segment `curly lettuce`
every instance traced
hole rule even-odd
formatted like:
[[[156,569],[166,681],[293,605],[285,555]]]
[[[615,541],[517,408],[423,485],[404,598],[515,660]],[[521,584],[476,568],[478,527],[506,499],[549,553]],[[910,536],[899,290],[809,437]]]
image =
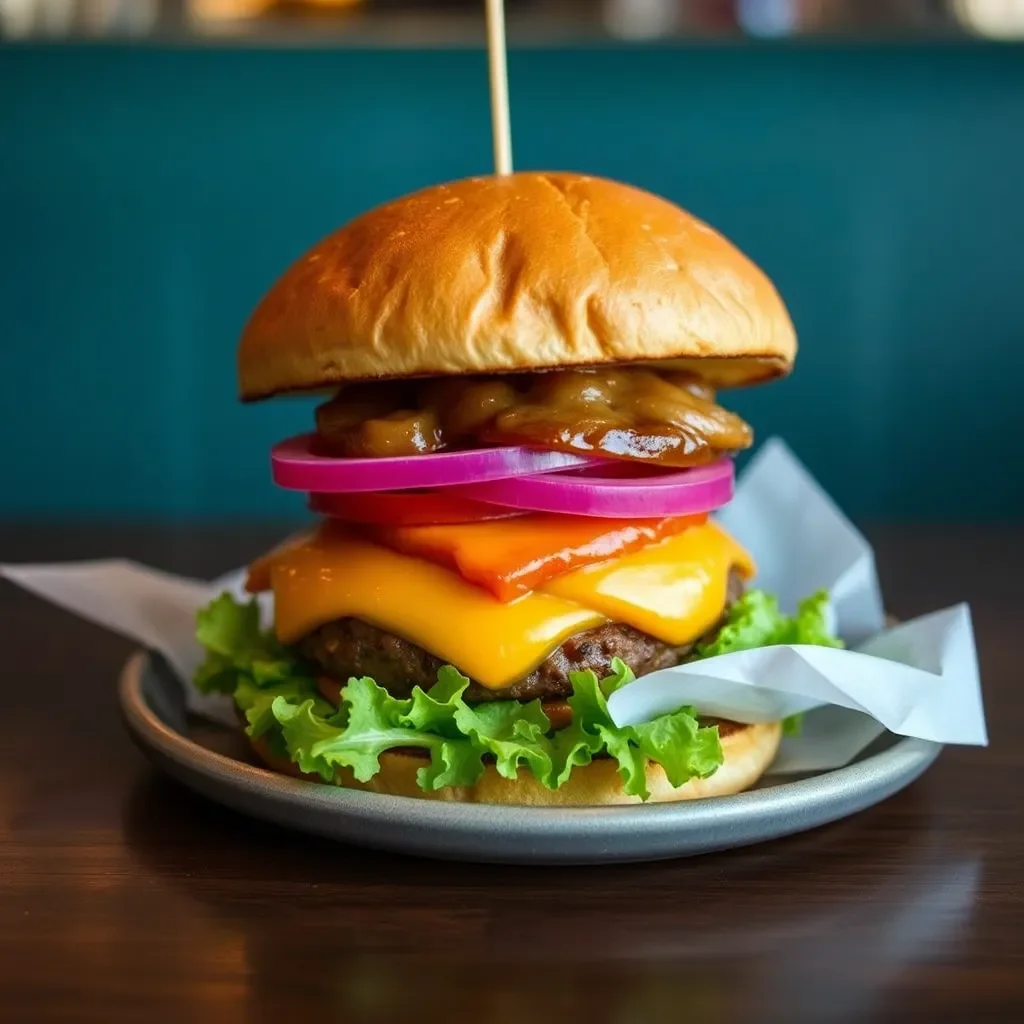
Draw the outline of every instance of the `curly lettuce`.
[[[380,769],[380,755],[395,748],[417,748],[426,755],[416,779],[424,791],[475,784],[489,763],[505,778],[514,779],[525,769],[551,790],[564,785],[574,769],[600,756],[615,759],[626,793],[647,800],[646,763],[658,762],[672,786],[712,775],[724,760],[717,727],[700,725],[694,707],[683,707],[639,725],[617,727],[608,712],[607,697],[634,678],[627,665],[615,658],[610,676],[599,680],[593,671],[572,672],[571,725],[554,732],[540,702],[500,701],[470,706],[463,698],[470,681],[452,666],[443,666],[431,688],[414,687],[409,698],[395,698],[371,678],[351,678],[343,688],[338,708],[322,697],[310,668],[260,626],[258,605],[222,594],[197,614],[197,637],[208,653],[195,675],[195,684],[201,691],[231,693],[252,738],[265,737],[275,751],[289,756],[302,771],[336,783],[340,770],[349,770],[358,781],[369,781]],[[793,617],[782,616],[773,597],[753,590],[733,605],[716,640],[695,652],[698,658],[777,643],[840,644],[827,630],[824,594],[808,598]]]
[[[776,598],[762,590],[749,590],[728,608],[723,625],[713,640],[698,647],[697,656],[704,658],[762,647],[786,644],[805,644],[830,647],[843,647],[843,642],[832,634],[828,622],[828,593],[822,589],[800,602],[796,615],[788,616],[781,612]]]

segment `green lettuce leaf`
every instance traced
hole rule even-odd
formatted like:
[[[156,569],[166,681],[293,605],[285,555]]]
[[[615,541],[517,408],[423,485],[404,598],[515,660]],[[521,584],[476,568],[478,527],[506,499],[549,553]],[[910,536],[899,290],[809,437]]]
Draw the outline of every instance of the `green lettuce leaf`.
[[[298,677],[285,680],[278,684],[259,686],[250,678],[241,675],[233,693],[236,705],[243,713],[248,725],[247,734],[256,739],[279,727],[272,709],[274,701],[279,698],[296,705],[311,700],[313,710],[325,717],[335,712],[331,704],[321,697],[311,680]]]
[[[223,593],[197,613],[197,638],[210,655],[233,659],[247,651],[260,649],[264,638],[260,628],[259,609],[255,599],[243,603],[236,601],[229,593]]]
[[[550,776],[549,723],[538,701],[525,705],[504,701],[472,707],[461,698],[470,681],[448,665],[440,670],[437,683],[427,691],[415,686],[409,699],[395,699],[369,678],[351,679],[342,692],[342,724],[328,721],[308,701],[299,708],[283,700],[274,703],[272,711],[282,729],[288,749],[304,771],[314,772],[331,782],[338,767],[348,767],[359,781],[366,781],[379,771],[379,756],[391,748],[414,747],[429,753],[430,763],[418,770],[418,784],[427,791],[447,786],[470,786],[478,780],[484,769],[484,754],[493,756],[499,774],[514,779],[521,764],[527,765],[542,780]]]
[[[241,604],[230,595],[225,592],[197,613],[197,639],[206,650],[206,658],[195,674],[194,683],[204,693],[218,692],[233,693],[240,676],[246,677],[258,686],[266,686],[287,681],[300,674],[298,662],[271,632],[261,630],[258,605],[255,599]]]
[[[604,753],[616,760],[626,793],[647,799],[646,773],[647,761],[652,760],[661,765],[672,786],[680,786],[693,777],[708,777],[721,765],[723,759],[717,727],[700,727],[693,709],[684,707],[640,725],[620,727],[615,725],[607,709],[607,697],[634,678],[632,671],[619,658],[612,661],[612,674],[600,682],[593,671],[576,672],[570,676],[574,692],[568,702],[573,712],[572,723],[553,737],[555,787],[565,783],[575,766],[589,763],[594,756]]]
[[[843,642],[829,632],[827,621],[828,593],[819,591],[800,602],[796,616],[787,616],[781,612],[775,597],[761,590],[754,589],[747,592],[731,606],[727,613],[725,622],[714,641],[699,646],[696,653],[699,659],[761,647],[785,644],[804,644],[832,647],[843,647]]]
[[[261,630],[258,604],[254,599],[242,604],[225,592],[197,613],[197,638],[206,649],[206,658],[196,671],[194,681],[199,691],[230,693],[247,722],[246,733],[253,738],[265,737],[275,753],[287,755],[279,723],[272,710],[274,701],[280,699],[297,706],[308,700],[317,714],[330,715],[334,708],[319,694],[313,677],[295,657],[268,631]]]
[[[511,701],[497,701],[474,706],[462,705],[457,714],[458,725],[474,744],[494,757],[497,772],[505,778],[516,779],[520,765],[526,765],[543,783],[551,778],[552,761],[548,736],[550,723],[543,711],[540,702],[536,700],[524,705]]]
[[[674,713],[661,715],[646,723],[630,727],[636,744],[645,757],[661,765],[669,782],[674,786],[682,786],[690,777],[706,778],[713,774],[722,763],[723,755],[717,727],[700,727],[693,708],[683,708]]]
[[[803,723],[804,713],[796,713],[784,718],[781,723],[783,735],[790,737],[798,737],[801,733]]]
[[[464,679],[455,691],[447,680],[408,699],[396,699],[369,678],[352,678],[342,690],[342,713],[328,717],[318,712],[313,701],[307,700],[297,706],[281,696],[274,701],[271,711],[281,727],[289,753],[303,771],[320,775],[326,781],[334,781],[339,767],[349,768],[359,781],[367,781],[380,771],[379,756],[387,750],[411,746],[429,753],[431,762],[418,770],[418,784],[425,790],[473,784],[483,771],[482,751],[468,738],[448,727],[468,680]],[[430,727],[436,721],[441,730]]]

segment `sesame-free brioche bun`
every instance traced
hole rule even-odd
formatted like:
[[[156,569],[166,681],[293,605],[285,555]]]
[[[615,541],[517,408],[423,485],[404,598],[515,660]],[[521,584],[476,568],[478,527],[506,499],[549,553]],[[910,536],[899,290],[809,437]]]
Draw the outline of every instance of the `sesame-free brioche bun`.
[[[721,235],[677,206],[645,191],[600,178],[568,173],[521,173],[503,177],[478,177],[430,187],[367,212],[321,241],[290,267],[260,302],[244,331],[237,356],[241,397],[250,401],[289,391],[319,391],[357,380],[434,375],[485,374],[592,365],[640,363],[695,371],[715,386],[741,385],[780,376],[790,370],[797,350],[794,329],[783,302],[766,275]]]
[[[540,806],[589,806],[641,803],[640,798],[625,794],[615,759],[598,759],[583,767],[576,767],[565,784],[557,790],[548,790],[526,769],[520,770],[518,779],[512,780],[501,777],[493,765],[487,767],[479,781],[473,787],[451,787],[429,792],[421,791],[416,782],[416,772],[425,762],[424,757],[398,752],[386,752],[380,756],[381,771],[366,783],[358,782],[347,769],[339,769],[335,784],[342,787],[416,798],[473,803]],[[649,803],[672,802],[734,794],[749,788],[759,779],[774,758],[781,739],[781,723],[774,723],[741,726],[733,725],[720,738],[725,762],[707,779],[692,779],[677,789],[669,783],[662,768],[653,762],[647,763],[647,785],[650,792]],[[304,774],[293,762],[270,752],[264,737],[251,741],[251,745],[262,761],[275,771],[317,782],[324,781],[318,776]]]

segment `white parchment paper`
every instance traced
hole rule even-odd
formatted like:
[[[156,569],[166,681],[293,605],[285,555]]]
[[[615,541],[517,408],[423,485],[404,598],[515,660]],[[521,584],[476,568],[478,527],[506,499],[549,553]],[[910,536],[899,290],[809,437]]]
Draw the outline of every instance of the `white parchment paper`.
[[[799,598],[821,588],[829,591],[836,628],[850,646],[845,650],[798,645],[778,646],[720,656],[652,673],[622,688],[611,697],[608,708],[618,725],[635,723],[690,703],[703,713],[745,722],[771,721],[797,712],[807,712],[801,736],[785,740],[772,772],[824,771],[847,763],[884,730],[951,744],[986,745],[987,739],[978,667],[969,609],[961,604],[887,629],[872,549],[780,439],[766,441],[740,478],[733,501],[716,517],[752,554],[759,567],[756,585],[777,594],[784,610],[794,611]],[[0,565],[0,574],[60,606],[162,653],[181,678],[193,712],[233,725],[230,701],[198,694],[189,681],[203,654],[194,638],[194,612],[224,589],[241,593],[241,571],[211,582],[176,577],[125,560],[43,565]]]

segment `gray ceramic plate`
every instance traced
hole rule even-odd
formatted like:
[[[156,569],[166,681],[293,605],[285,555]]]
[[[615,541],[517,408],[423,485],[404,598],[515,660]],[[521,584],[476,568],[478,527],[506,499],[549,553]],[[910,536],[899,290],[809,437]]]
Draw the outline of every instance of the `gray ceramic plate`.
[[[651,860],[687,856],[755,843],[802,831],[851,815],[884,799],[912,782],[934,761],[942,747],[936,743],[885,734],[848,767],[793,781],[778,782],[738,795],[684,803],[643,806],[579,808],[536,808],[444,803],[346,790],[278,775],[248,762],[247,748],[239,733],[189,721],[180,685],[160,658],[140,652],[127,663],[120,682],[120,703],[127,727],[142,750],[158,767],[196,791],[231,808],[280,825],[342,841],[404,853],[460,860],[544,864]]]

